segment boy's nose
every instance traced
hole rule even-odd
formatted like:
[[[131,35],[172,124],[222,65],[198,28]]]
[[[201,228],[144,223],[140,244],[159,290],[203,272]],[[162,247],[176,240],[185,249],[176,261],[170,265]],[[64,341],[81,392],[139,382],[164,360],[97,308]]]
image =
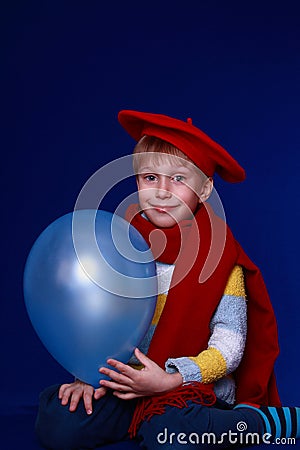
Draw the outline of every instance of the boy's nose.
[[[163,179],[159,181],[159,183],[156,190],[156,197],[161,199],[168,198],[172,196],[172,194],[169,189],[168,182],[167,180]]]

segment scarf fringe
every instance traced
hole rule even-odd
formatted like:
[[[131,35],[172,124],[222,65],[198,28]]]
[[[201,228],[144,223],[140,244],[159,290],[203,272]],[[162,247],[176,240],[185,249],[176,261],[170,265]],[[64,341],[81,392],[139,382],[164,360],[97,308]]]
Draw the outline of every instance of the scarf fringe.
[[[138,402],[136,406],[128,432],[131,439],[135,437],[140,426],[143,421],[149,421],[155,415],[161,415],[165,413],[166,406],[176,407],[181,409],[188,406],[187,402],[190,401],[197,404],[208,406],[212,406],[216,401],[216,397],[211,384],[207,385],[197,382],[193,382],[188,384],[184,384],[173,390],[160,395],[148,397],[142,397]]]

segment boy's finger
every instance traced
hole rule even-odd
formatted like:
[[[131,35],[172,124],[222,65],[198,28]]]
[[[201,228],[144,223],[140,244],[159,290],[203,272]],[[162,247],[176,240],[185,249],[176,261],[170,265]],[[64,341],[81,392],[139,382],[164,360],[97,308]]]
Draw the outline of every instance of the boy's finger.
[[[127,365],[117,360],[113,359],[108,359],[107,362],[109,365],[113,367],[118,369],[120,371],[126,370]]]
[[[79,401],[81,397],[81,394],[75,391],[72,395],[71,398],[69,410],[72,412],[74,412],[77,408]]]
[[[125,384],[121,384],[118,382],[111,381],[105,380],[100,380],[100,384],[104,386],[113,390],[126,392],[131,391],[132,391],[132,389],[129,385]]]
[[[125,375],[125,370],[123,373],[110,369],[106,368],[102,368],[101,367],[100,372],[106,375],[111,379],[121,384],[130,384],[132,380],[131,379],[126,373]],[[105,386],[105,383],[102,384]],[[107,380],[102,380],[105,381]]]
[[[97,400],[104,396],[106,394],[107,390],[108,389],[104,387],[100,387],[100,388],[95,389],[94,396],[95,399]]]
[[[61,403],[63,406],[67,405],[67,404],[69,400],[69,396],[64,394],[61,398]]]
[[[86,412],[88,415],[92,414],[92,394],[89,392],[85,392],[83,396],[83,399]]]
[[[61,398],[60,396],[61,403],[63,406],[67,405],[67,404],[69,401],[70,396],[72,395],[72,390],[71,392],[70,388],[66,388],[62,393]]]
[[[134,369],[127,364],[125,364],[117,360],[112,359],[108,359],[107,361],[110,366],[111,366],[118,370],[117,371],[126,376],[130,377],[131,374],[135,372],[135,369]],[[101,368],[98,370],[102,373],[108,374],[108,372],[106,371],[111,370],[105,367]]]
[[[68,384],[64,384],[60,386],[58,394],[58,398],[60,399],[62,398],[65,391],[70,385]]]
[[[136,358],[145,366],[150,365],[148,364],[152,362],[152,360],[148,358],[148,357],[137,348],[136,348],[134,353],[135,353]]]
[[[141,395],[134,393],[125,393],[123,392],[115,391],[114,390],[113,395],[123,400],[131,400],[136,398],[141,397]]]

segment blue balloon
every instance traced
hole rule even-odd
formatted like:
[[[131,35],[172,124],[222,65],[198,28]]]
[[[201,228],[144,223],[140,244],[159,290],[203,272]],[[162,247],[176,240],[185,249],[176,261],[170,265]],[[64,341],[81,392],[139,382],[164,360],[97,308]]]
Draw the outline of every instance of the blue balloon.
[[[125,363],[129,360],[135,347],[139,345],[149,327],[155,310],[157,287],[155,263],[147,244],[138,231],[120,217],[102,210],[78,210],[60,217],[44,230],[33,245],[26,262],[24,274],[24,295],[26,307],[33,326],[42,342],[55,359],[68,371],[77,378],[99,388],[99,380],[106,377],[97,372],[99,368],[107,365],[107,358],[115,358]]]

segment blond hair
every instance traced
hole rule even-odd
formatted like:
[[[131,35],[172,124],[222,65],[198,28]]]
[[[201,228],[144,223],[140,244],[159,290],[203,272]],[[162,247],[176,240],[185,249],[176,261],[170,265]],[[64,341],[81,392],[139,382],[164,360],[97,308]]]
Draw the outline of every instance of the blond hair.
[[[179,164],[185,166],[191,166],[196,169],[197,174],[207,177],[195,164],[192,160],[179,149],[166,141],[162,139],[152,136],[144,135],[138,142],[135,147],[133,153],[133,166],[135,174],[139,174],[139,169],[147,157],[147,161],[149,164],[149,160],[153,164],[158,166],[167,160],[170,164],[174,164],[174,161]],[[165,155],[169,155],[173,157],[165,159]]]

